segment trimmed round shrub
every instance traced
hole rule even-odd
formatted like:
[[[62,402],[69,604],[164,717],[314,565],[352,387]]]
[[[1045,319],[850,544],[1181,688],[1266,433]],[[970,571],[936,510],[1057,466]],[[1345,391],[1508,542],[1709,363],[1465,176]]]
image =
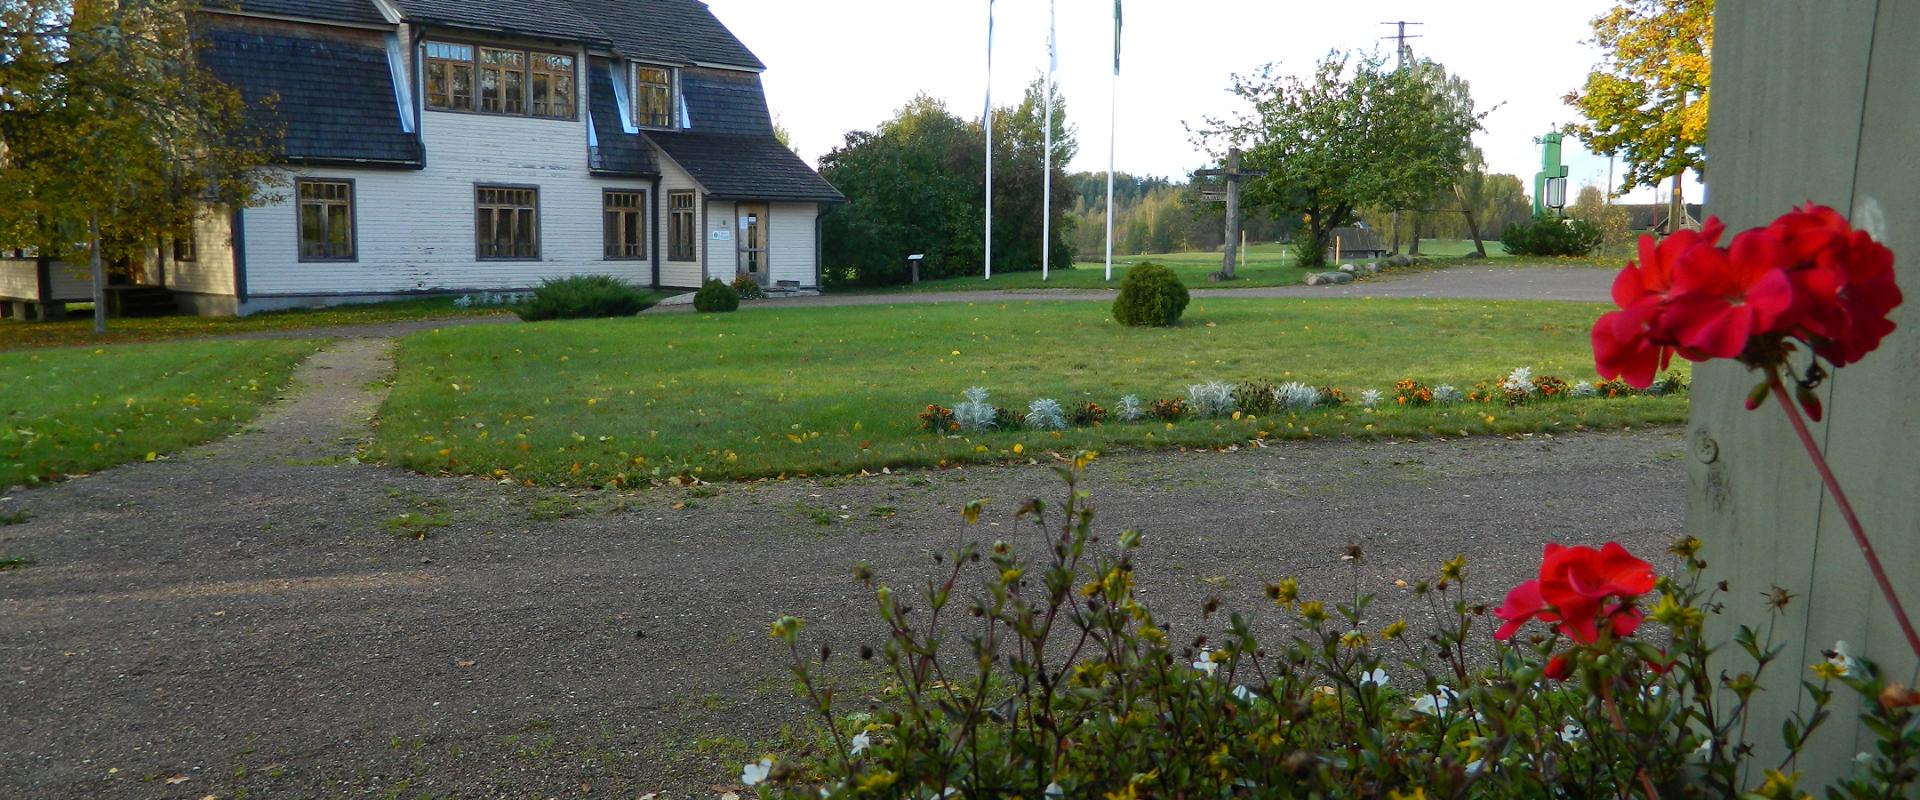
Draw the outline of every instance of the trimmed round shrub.
[[[1134,266],[1128,270],[1112,309],[1116,320],[1127,326],[1172,326],[1179,320],[1190,300],[1189,292],[1172,271],[1157,263],[1147,262]]]
[[[740,295],[729,285],[717,279],[708,279],[695,295],[693,305],[696,310],[703,313],[731,312],[737,310],[741,301]]]
[[[603,275],[583,275],[545,281],[533,291],[531,300],[515,308],[515,312],[525,321],[590,318],[622,317],[636,314],[654,304],[654,297],[615,277]]]

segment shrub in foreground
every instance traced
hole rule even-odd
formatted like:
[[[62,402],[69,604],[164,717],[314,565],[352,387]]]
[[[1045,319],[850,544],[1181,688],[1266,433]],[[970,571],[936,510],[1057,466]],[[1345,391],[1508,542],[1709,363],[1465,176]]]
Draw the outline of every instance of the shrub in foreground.
[[[887,675],[889,688],[857,710],[839,708],[817,667],[833,653],[803,644],[803,621],[783,616],[771,629],[822,728],[813,756],[748,763],[741,781],[772,797],[1258,797],[1397,798],[1688,797],[1801,798],[1798,773],[1753,754],[1759,736],[1780,736],[1795,755],[1831,716],[1839,693],[1857,694],[1870,739],[1850,776],[1832,789],[1835,797],[1904,797],[1920,774],[1920,696],[1839,647],[1804,683],[1810,699],[1779,728],[1747,728],[1746,703],[1785,648],[1744,627],[1730,648],[1714,651],[1701,628],[1724,590],[1702,581],[1697,539],[1676,541],[1668,577],[1621,547],[1546,546],[1536,578],[1518,585],[1492,614],[1503,624],[1490,634],[1463,555],[1406,588],[1433,610],[1419,625],[1369,612],[1364,552],[1350,544],[1341,555],[1353,571],[1337,602],[1311,599],[1297,580],[1285,577],[1267,586],[1267,596],[1293,633],[1263,641],[1254,631],[1277,628],[1206,601],[1199,630],[1173,630],[1136,592],[1138,532],[1096,535],[1091,501],[1076,482],[1091,453],[1060,469],[1068,484],[1064,507],[1029,500],[1008,523],[1027,522],[1039,532],[944,554],[929,581],[912,576],[898,592],[862,563],[853,574],[870,592],[886,638],[858,653]],[[984,504],[975,501],[962,514],[968,524],[978,524]]]
[[[1145,262],[1128,269],[1112,308],[1115,320],[1127,326],[1171,326],[1178,322],[1190,300],[1188,291],[1172,271],[1157,263]]]
[[[693,305],[695,310],[704,313],[719,313],[736,311],[740,305],[741,297],[731,286],[717,279],[708,279],[695,294]]]
[[[583,275],[545,281],[532,294],[531,300],[513,309],[525,321],[561,319],[597,318],[632,316],[654,304],[649,295],[615,277],[602,275]]]

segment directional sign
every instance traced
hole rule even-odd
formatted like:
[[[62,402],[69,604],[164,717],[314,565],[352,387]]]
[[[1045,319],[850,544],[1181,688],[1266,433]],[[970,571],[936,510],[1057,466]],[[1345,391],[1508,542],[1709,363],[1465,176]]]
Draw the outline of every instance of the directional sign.
[[[1224,189],[1203,189],[1199,191],[1199,198],[1200,202],[1226,202],[1228,198],[1228,192]]]

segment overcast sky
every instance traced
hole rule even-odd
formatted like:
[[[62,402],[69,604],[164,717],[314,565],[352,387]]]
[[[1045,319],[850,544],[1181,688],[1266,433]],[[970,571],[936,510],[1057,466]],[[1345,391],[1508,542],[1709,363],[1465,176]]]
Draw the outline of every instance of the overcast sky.
[[[1481,109],[1494,108],[1477,140],[1494,171],[1520,175],[1530,188],[1541,155],[1533,139],[1576,117],[1561,97],[1579,85],[1598,57],[1587,22],[1613,4],[1611,0],[1355,0],[1325,4],[1292,0],[1128,0],[1119,91],[1117,170],[1179,178],[1205,160],[1190,141],[1183,123],[1236,111],[1236,99],[1227,92],[1230,75],[1277,61],[1286,72],[1303,73],[1332,48],[1394,52],[1381,38],[1396,30],[1383,22],[1408,19],[1415,54],[1435,59],[1470,82]],[[793,133],[795,145],[810,162],[841,143],[847,130],[873,128],[920,91],[942,99],[960,116],[977,120],[984,102],[987,0],[706,0],[721,19],[770,67],[764,77],[775,116]],[[1057,77],[1081,146],[1071,170],[1104,171],[1107,163],[1112,4],[1107,0],[1056,0],[1060,59]],[[996,105],[1012,105],[1046,62],[1047,0],[1001,0],[996,5],[993,88]],[[1567,156],[1572,185],[1605,185],[1608,161],[1570,145]],[[1652,194],[1640,189],[1630,198],[1645,203]],[[1689,201],[1702,198],[1698,185],[1689,185]]]

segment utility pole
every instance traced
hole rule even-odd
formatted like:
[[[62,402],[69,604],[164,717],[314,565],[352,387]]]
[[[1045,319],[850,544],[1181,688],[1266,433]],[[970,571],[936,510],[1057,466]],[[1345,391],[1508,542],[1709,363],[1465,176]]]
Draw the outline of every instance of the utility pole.
[[[1383,41],[1388,39],[1396,41],[1396,72],[1404,70],[1406,61],[1411,52],[1405,40],[1412,38],[1421,38],[1420,35],[1407,35],[1406,28],[1410,25],[1422,25],[1423,23],[1402,20],[1380,23],[1384,25],[1393,25],[1397,27],[1396,35],[1388,37],[1381,37]],[[1399,253],[1401,210],[1397,208],[1393,211],[1391,225],[1391,252]]]

